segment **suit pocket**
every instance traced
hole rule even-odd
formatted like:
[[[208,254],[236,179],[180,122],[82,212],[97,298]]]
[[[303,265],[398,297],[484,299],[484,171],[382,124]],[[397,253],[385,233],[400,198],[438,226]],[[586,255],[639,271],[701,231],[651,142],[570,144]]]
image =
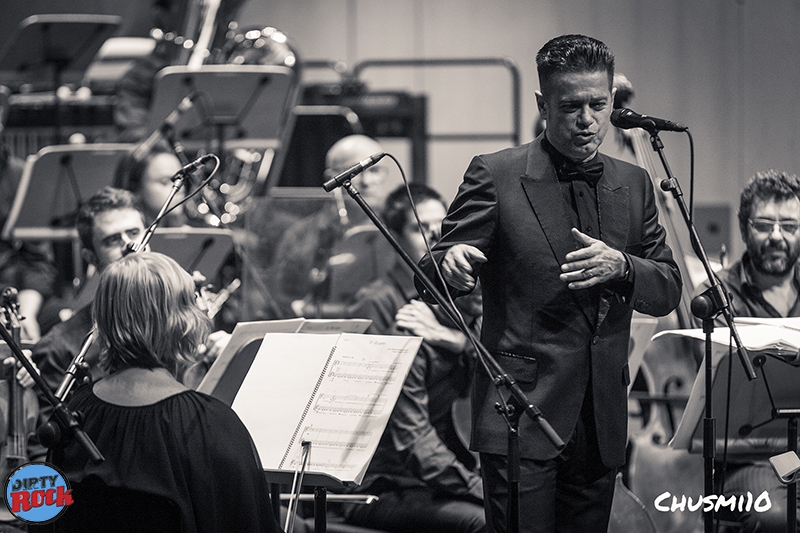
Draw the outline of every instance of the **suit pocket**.
[[[495,352],[500,365],[513,379],[519,383],[530,384],[535,384],[538,376],[538,361],[535,357],[519,355],[507,352]]]

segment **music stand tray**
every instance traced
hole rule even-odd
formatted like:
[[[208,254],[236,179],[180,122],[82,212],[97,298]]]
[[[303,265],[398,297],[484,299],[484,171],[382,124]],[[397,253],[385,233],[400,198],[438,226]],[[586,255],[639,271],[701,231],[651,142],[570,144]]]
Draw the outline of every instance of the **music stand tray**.
[[[27,17],[19,25],[8,43],[0,53],[0,74],[16,82],[30,83],[48,81],[53,81],[57,86],[65,75],[76,78],[68,81],[79,81],[105,40],[115,32],[122,22],[122,17],[111,15],[58,14],[45,14]]]
[[[93,195],[101,188],[112,184],[114,171],[120,159],[134,147],[129,144],[86,144],[82,145],[54,145],[43,148],[36,154],[30,155],[27,159],[12,207],[2,232],[2,239],[71,239],[76,235],[71,217],[76,213],[80,203]]]
[[[177,108],[184,98],[197,92],[199,96],[194,100],[207,126],[212,128],[211,132],[197,126],[196,121],[181,119],[175,127],[177,138],[183,141],[216,139],[222,142],[231,139],[245,139],[255,147],[271,148],[279,145],[283,133],[288,124],[294,102],[297,82],[294,71],[288,67],[261,65],[203,65],[198,70],[183,66],[172,66],[164,68],[156,75],[151,108],[149,115],[148,129],[152,131],[160,127],[166,117]]]

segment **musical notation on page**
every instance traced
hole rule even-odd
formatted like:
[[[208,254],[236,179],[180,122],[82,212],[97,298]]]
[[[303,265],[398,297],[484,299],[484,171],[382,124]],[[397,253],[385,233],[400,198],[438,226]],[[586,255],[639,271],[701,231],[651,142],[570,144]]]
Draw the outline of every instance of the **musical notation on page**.
[[[330,373],[331,379],[340,379],[356,381],[387,381],[392,382],[397,380],[398,366],[394,364],[389,364],[370,362],[342,361],[334,361],[331,368]]]
[[[330,475],[344,482],[360,483],[385,428],[422,339],[418,337],[351,334],[334,335],[270,333],[266,335],[233,403],[233,408],[248,428],[255,442],[264,468],[277,470],[290,469],[301,456],[301,442],[311,442],[314,450],[308,469]]]
[[[314,409],[318,412],[337,414],[356,414],[366,416],[372,416],[381,414],[385,409],[388,399],[385,395],[376,395],[370,394],[364,395],[346,394],[348,395],[326,394],[320,394]]]

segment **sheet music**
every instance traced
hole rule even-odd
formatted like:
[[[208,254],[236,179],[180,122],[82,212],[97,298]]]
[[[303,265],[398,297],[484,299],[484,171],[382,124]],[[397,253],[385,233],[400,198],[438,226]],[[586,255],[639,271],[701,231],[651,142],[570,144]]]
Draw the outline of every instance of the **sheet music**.
[[[409,369],[422,341],[421,337],[345,334],[339,336],[310,334],[267,334],[232,406],[248,428],[255,442],[264,468],[293,470],[301,460],[301,441],[312,442],[309,470],[328,474],[345,482],[360,483],[388,421]]]
[[[368,329],[372,322],[370,319],[304,319],[300,326],[296,331],[298,333],[363,333]]]
[[[756,354],[769,354],[788,361],[797,353],[800,346],[800,318],[778,319],[737,319],[737,330],[741,339],[751,358]],[[687,405],[682,418],[670,443],[673,448],[691,449],[692,441],[698,426],[704,415],[706,393],[705,388],[705,362],[700,365]],[[728,356],[729,346],[733,344],[729,328],[716,328],[712,334],[712,375],[715,380],[721,363]],[[768,413],[761,413],[765,410],[752,401],[736,402],[737,414],[745,418],[757,420],[768,417]],[[653,342],[658,343],[659,339],[671,336],[686,336],[701,341],[705,341],[705,333],[700,329],[665,331],[653,336]],[[733,356],[734,372],[742,372],[734,346]],[[781,377],[793,374],[797,369],[797,365],[786,366]],[[764,387],[760,377],[751,384]],[[787,365],[786,362],[779,361],[774,364]],[[778,432],[785,432],[785,428],[780,428]]]
[[[364,333],[372,323],[370,319],[306,319],[301,317],[291,319],[244,322],[237,323],[231,335],[231,339],[206,374],[197,389],[200,393],[213,394],[233,358],[239,351],[243,347],[256,339],[262,338],[268,333],[290,333],[294,332],[305,333]]]
[[[197,389],[198,392],[212,394],[234,356],[241,348],[255,339],[260,338],[270,332],[295,332],[303,324],[304,318],[297,318],[293,319],[265,321],[241,322],[237,323],[232,333],[228,343],[209,369]]]

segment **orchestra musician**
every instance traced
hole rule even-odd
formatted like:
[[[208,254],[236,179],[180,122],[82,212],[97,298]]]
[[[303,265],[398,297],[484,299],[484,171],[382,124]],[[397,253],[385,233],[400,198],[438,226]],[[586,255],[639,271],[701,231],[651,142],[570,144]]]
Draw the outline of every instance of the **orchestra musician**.
[[[99,273],[112,263],[122,258],[128,243],[137,242],[145,230],[143,213],[136,197],[128,191],[107,187],[98,192],[81,205],[76,218],[76,225],[81,245],[81,257]],[[85,305],[79,309],[67,320],[55,326],[33,347],[33,359],[39,367],[43,378],[52,390],[56,390],[74,357],[78,354],[86,336],[92,328],[91,305]],[[93,345],[84,359],[92,371],[92,379],[103,376],[99,366],[99,346]]]
[[[368,333],[398,335],[410,334],[423,337],[423,343],[413,362],[389,421],[358,492],[377,495],[379,499],[371,504],[352,506],[346,514],[348,523],[400,533],[407,531],[444,531],[460,533],[477,533],[485,531],[482,484],[474,459],[458,438],[453,416],[453,403],[467,392],[474,356],[469,340],[440,311],[418,300],[413,282],[413,273],[405,262],[398,260],[388,273],[359,291],[350,312],[353,317],[372,319]],[[412,209],[411,199],[416,206],[425,237],[431,246],[439,239],[441,222],[446,212],[444,201],[437,192],[423,184],[410,183],[411,201],[404,186],[400,186],[387,197],[383,217],[385,224],[412,259],[419,260],[427,250]],[[465,320],[478,332],[480,320],[480,302],[469,313],[464,309]]]
[[[800,179],[793,174],[768,170],[754,175],[741,191],[738,215],[739,227],[746,249],[739,260],[717,273],[718,280],[729,295],[731,312],[734,317],[778,318],[783,317],[800,317],[800,267],[797,262],[800,254]],[[729,457],[724,484],[725,496],[739,496],[747,493],[760,494],[767,490],[773,506],[764,512],[732,511],[723,505],[719,516],[740,521],[742,533],[760,532],[769,533],[787,531],[786,517],[787,489],[779,480],[766,460],[742,460]],[[727,326],[721,316],[716,319],[719,326]],[[708,288],[707,282],[698,292]]]
[[[329,260],[337,243],[341,242],[347,230],[368,222],[363,211],[355,206],[350,198],[339,193],[336,205],[325,206],[316,213],[293,224],[286,230],[276,251],[277,266],[273,292],[282,305],[287,316],[319,316],[318,304],[327,300]],[[372,155],[384,151],[376,140],[364,135],[356,134],[344,137],[333,144],[326,154],[324,178],[329,179]],[[376,212],[380,212],[387,195],[388,169],[384,164],[377,164],[368,168],[352,180],[362,197]],[[372,276],[361,280],[365,284],[377,278],[374,272]]]
[[[129,243],[137,243],[145,231],[144,216],[140,201],[129,191],[106,186],[85,202],[78,211],[76,225],[81,245],[81,256],[99,274],[110,264],[122,258]],[[33,360],[39,366],[42,376],[52,390],[56,390],[74,357],[78,354],[87,335],[92,328],[91,305],[85,305],[79,309],[67,320],[53,327],[33,348]],[[205,340],[200,349],[207,359],[213,360],[224,348],[231,336],[223,331],[215,331]],[[98,379],[104,375],[99,363],[99,348],[93,343],[84,359],[93,379]],[[50,407],[43,402],[42,415],[49,415]]]
[[[100,363],[106,377],[77,389],[68,405],[83,414],[84,429],[106,459],[99,464],[92,461],[77,440],[52,449],[48,459],[63,471],[71,483],[74,504],[52,525],[54,531],[165,531],[210,532],[229,531],[275,532],[280,530],[271,509],[267,482],[254,444],[245,426],[229,406],[210,396],[188,389],[176,379],[176,371],[193,361],[196,350],[210,331],[210,320],[198,304],[193,278],[170,257],[152,251],[130,254],[104,266],[92,309],[100,350]]]
[[[114,177],[114,187],[131,191],[139,198],[147,223],[151,223],[157,216],[173,189],[173,183],[172,178],[181,170],[183,165],[171,149],[161,144],[155,144],[145,156],[137,157],[135,151],[127,154],[121,159],[117,166]],[[181,187],[173,198],[173,204],[175,208],[170,210],[159,223],[159,227],[178,227],[186,224],[186,217],[183,207],[179,202],[185,198],[185,188]]]
[[[470,292],[480,278],[484,304],[482,341],[567,444],[561,453],[527,416],[520,419],[520,530],[534,532],[607,530],[617,468],[625,462],[628,370],[627,359],[632,311],[664,316],[677,306],[681,295],[681,278],[659,222],[651,180],[645,170],[597,152],[609,127],[613,96],[614,56],[602,41],[580,35],[564,35],[548,41],[536,56],[541,91],[536,93],[537,104],[546,124],[546,131],[529,144],[473,158],[443,223],[441,240],[419,265],[434,280],[433,260],[439,264],[448,290],[455,296]],[[477,370],[474,380],[471,448],[480,452],[489,530],[505,531],[508,493],[507,425],[494,408],[497,398],[490,377]],[[431,300],[418,281],[417,285],[426,300]]]

